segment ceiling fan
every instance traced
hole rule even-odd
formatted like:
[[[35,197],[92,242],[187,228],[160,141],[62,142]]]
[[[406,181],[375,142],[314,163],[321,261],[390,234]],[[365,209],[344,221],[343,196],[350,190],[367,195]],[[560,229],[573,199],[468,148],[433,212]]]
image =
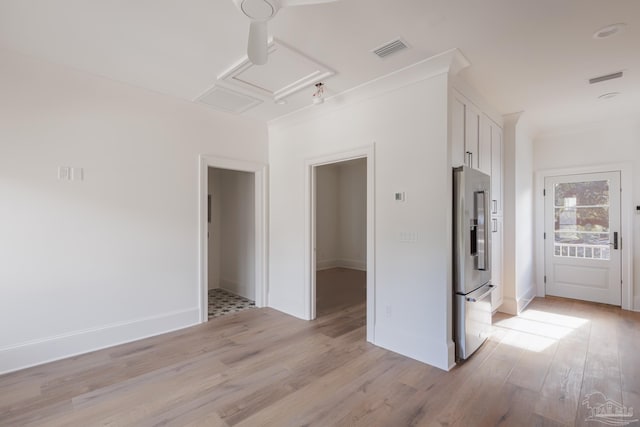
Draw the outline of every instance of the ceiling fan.
[[[282,7],[309,5],[333,2],[339,0],[233,0],[235,4],[242,13],[251,19],[247,50],[248,56],[251,62],[256,65],[262,65],[267,62],[268,46],[268,37],[267,22],[275,16]]]

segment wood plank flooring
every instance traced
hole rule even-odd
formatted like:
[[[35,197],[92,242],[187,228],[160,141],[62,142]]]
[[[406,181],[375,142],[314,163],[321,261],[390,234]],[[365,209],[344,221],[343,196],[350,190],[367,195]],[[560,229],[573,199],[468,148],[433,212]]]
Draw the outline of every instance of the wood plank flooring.
[[[0,376],[0,426],[98,426],[335,426],[522,426],[605,425],[588,419],[590,412],[585,400],[593,406],[602,395],[636,411],[637,420],[640,410],[640,313],[626,312],[613,307],[556,298],[536,299],[519,318],[495,314],[493,337],[468,361],[448,373],[366,343],[363,273],[335,270],[318,276],[318,319],[311,322],[299,320],[270,309],[256,309],[218,318],[196,327]],[[336,298],[340,289],[348,298]]]

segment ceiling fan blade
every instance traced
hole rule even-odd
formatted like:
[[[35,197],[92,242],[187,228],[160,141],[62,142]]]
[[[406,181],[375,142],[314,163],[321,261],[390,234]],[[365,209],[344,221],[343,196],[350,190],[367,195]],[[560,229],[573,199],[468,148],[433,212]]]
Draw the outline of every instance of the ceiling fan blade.
[[[280,2],[283,7],[294,6],[312,5],[315,4],[327,3],[339,1],[340,0],[281,0]]]
[[[250,27],[248,42],[248,48],[247,50],[248,56],[251,62],[256,65],[263,65],[267,63],[268,49],[268,38],[267,21],[252,21]]]

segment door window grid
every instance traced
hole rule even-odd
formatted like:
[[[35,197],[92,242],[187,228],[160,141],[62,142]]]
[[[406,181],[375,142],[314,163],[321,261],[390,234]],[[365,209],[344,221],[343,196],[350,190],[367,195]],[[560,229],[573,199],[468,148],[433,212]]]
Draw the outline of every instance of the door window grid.
[[[610,260],[609,229],[609,180],[573,183],[560,183],[554,185],[554,207],[555,215],[554,238],[554,256],[559,257],[604,260]]]

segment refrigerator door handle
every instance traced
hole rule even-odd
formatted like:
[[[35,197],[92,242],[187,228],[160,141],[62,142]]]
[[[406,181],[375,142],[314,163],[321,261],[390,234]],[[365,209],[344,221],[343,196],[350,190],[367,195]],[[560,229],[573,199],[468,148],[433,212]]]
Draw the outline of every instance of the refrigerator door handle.
[[[485,191],[478,191],[474,193],[474,206],[476,222],[475,233],[475,238],[474,240],[472,235],[472,243],[475,240],[475,244],[478,256],[476,259],[476,265],[478,270],[487,270],[489,264],[488,259],[489,254],[487,245],[488,239],[486,216],[489,211],[489,202]]]
[[[477,302],[483,299],[493,291],[494,286],[490,284],[488,286],[489,289],[481,295],[477,297],[466,297],[466,300],[469,302],[473,302],[471,303]]]

